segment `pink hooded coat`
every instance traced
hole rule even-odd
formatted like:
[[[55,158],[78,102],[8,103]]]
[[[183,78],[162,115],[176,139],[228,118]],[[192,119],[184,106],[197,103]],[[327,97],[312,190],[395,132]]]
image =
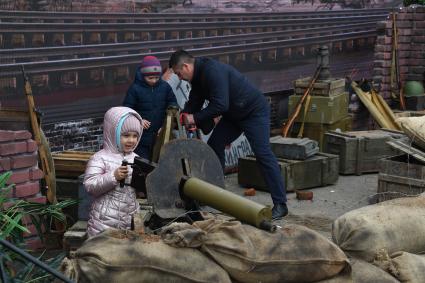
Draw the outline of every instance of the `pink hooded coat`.
[[[130,229],[132,215],[139,210],[139,205],[136,200],[135,189],[127,185],[121,188],[119,183],[114,176],[114,172],[122,163],[124,159],[133,164],[135,153],[125,154],[119,149],[117,143],[120,140],[121,132],[117,138],[116,134],[120,120],[126,115],[134,115],[142,123],[142,119],[138,113],[131,109],[126,107],[114,107],[107,111],[104,118],[103,149],[93,155],[89,161],[85,172],[84,183],[86,191],[94,197],[90,210],[87,231],[90,238],[108,228],[125,229]],[[129,174],[125,183],[129,183],[131,179],[132,170],[129,165]],[[140,129],[138,143],[142,134],[142,125]]]

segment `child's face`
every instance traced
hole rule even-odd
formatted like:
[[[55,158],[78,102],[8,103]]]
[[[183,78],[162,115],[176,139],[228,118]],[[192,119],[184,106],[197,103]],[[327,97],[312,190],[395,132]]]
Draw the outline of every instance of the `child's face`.
[[[137,143],[138,137],[138,133],[136,132],[127,132],[121,134],[121,138],[120,140],[122,148],[124,153],[131,153],[134,149]]]
[[[153,86],[157,83],[160,77],[158,76],[145,76],[144,78],[148,85]]]

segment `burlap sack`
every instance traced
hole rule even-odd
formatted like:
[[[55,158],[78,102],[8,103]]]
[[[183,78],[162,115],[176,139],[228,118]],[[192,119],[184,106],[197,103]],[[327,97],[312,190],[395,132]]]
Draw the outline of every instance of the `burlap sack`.
[[[352,270],[351,270],[350,266],[342,271],[337,275],[331,278],[318,281],[315,283],[357,283],[357,282],[353,280]]]
[[[425,116],[420,116],[422,117],[402,117],[397,119],[396,122],[397,122],[401,125],[402,129],[411,140],[420,147],[425,150]]]
[[[203,252],[211,257],[228,272],[231,277],[239,282],[282,282],[313,282],[332,277],[336,275],[342,270],[349,266],[346,256],[336,245],[318,233],[305,227],[297,225],[286,225],[274,233],[270,233],[236,221],[227,221],[211,219],[203,221],[195,222],[192,226],[187,224],[175,223],[163,230],[162,235],[164,242],[174,246],[185,247],[199,247]]]
[[[389,257],[382,257],[375,262],[383,269],[390,273],[397,278],[400,282],[407,283],[418,283],[425,282],[425,255],[418,255],[401,251],[394,253]]]
[[[399,283],[399,281],[395,278],[385,271],[374,265],[365,261],[356,259],[350,259],[352,270],[352,274],[354,283]]]
[[[99,235],[87,240],[81,248],[77,250],[74,258],[64,260],[61,268],[67,276],[76,282],[91,282],[100,283],[113,282],[120,283],[143,282],[210,282],[214,283],[221,282],[231,282],[227,272],[197,249],[187,248],[176,248],[166,244],[157,236],[142,235],[132,232],[127,232],[115,230],[107,230]]]
[[[403,198],[395,199],[351,211],[336,219],[333,225],[332,237],[336,244],[349,255],[371,262],[375,257],[378,251],[385,249],[389,254],[399,251],[406,251],[414,253],[425,251],[425,197],[423,194],[417,197]]]

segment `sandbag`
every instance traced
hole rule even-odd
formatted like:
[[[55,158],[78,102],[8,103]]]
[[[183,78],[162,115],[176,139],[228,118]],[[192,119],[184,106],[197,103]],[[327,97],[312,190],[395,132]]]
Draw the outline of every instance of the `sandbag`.
[[[350,267],[349,267],[347,268],[346,268],[337,275],[331,278],[318,281],[315,283],[355,283],[357,282],[353,280],[352,272]]]
[[[351,266],[352,270],[353,282],[356,283],[399,283],[399,281],[395,278],[385,271],[374,265],[365,261],[357,259],[350,259]]]
[[[405,251],[415,253],[425,251],[425,198],[423,194],[417,197],[401,198],[386,201],[381,203],[360,208],[349,212],[341,216],[334,221],[332,229],[332,237],[335,243],[344,251],[351,256],[371,262],[375,257],[378,251],[384,249],[390,254],[399,251]]]
[[[406,134],[412,141],[423,149],[425,150],[425,116],[421,116],[419,117],[401,117],[396,120],[397,122],[401,125],[402,129]]]
[[[151,235],[143,235],[130,231],[106,230],[106,231],[88,240],[76,252],[74,258],[64,260],[61,269],[65,271],[67,276],[76,282],[122,282],[126,283],[137,282],[214,282],[231,282],[226,271],[198,250],[190,248],[176,248],[162,242],[159,236]]]
[[[341,272],[344,268],[349,267],[347,257],[337,246],[320,234],[303,226],[295,225],[287,225],[273,233],[267,232],[248,225],[244,225],[237,221],[225,221],[217,219],[211,219],[197,222],[192,225],[181,223],[174,223],[164,229],[161,235],[165,243],[178,247],[198,247],[204,253],[212,258],[227,271],[232,278],[239,282],[283,282],[313,282],[332,277]]]
[[[389,257],[385,258],[381,258],[375,262],[382,268],[397,278],[400,282],[407,283],[418,283],[425,282],[425,255],[418,255],[401,251],[394,253]]]

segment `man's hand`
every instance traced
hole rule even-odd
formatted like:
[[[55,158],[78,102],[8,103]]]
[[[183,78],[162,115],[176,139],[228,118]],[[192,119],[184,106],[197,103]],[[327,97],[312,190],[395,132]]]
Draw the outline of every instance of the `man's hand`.
[[[119,166],[114,172],[114,176],[117,181],[125,180],[127,178],[128,174],[128,170],[127,166]]]
[[[180,120],[183,125],[194,125],[195,123],[193,115],[194,114],[182,113],[180,115]]]
[[[172,68],[169,68],[163,73],[162,78],[164,81],[168,81],[172,74],[174,73]]]
[[[147,129],[151,126],[151,122],[147,120],[142,120],[142,123],[143,129]]]

